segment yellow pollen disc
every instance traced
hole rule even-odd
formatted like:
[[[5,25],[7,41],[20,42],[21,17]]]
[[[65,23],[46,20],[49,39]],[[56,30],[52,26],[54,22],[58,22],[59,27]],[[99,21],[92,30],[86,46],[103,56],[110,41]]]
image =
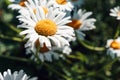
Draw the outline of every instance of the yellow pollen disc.
[[[74,20],[76,19],[72,20],[73,21],[69,23],[66,25],[70,26],[76,30],[77,29],[79,29],[80,25],[81,27],[82,22],[78,20]]]
[[[19,3],[19,5],[25,7],[25,3],[24,2],[28,0],[21,0]]]
[[[54,35],[57,31],[57,27],[55,23],[51,20],[47,19],[43,19],[45,20],[41,20],[36,24],[35,29],[35,31],[40,35],[46,36],[50,36]]]
[[[113,41],[110,46],[111,47],[114,49],[120,49],[120,42]]]
[[[120,12],[118,12],[118,16],[120,16]]]
[[[39,45],[39,41],[38,39],[35,43],[36,48],[40,47],[39,51],[40,52],[42,53],[47,52],[50,50],[47,48],[45,43],[44,42],[43,47],[41,47]]]
[[[63,5],[67,3],[67,1],[65,0],[56,0],[57,3]]]
[[[48,13],[48,9],[44,7],[43,8],[43,9],[46,15]]]

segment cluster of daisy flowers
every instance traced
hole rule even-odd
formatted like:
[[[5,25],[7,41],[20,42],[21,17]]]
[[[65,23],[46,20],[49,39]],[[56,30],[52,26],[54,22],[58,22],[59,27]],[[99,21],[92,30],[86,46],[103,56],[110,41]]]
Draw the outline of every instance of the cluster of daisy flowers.
[[[18,71],[14,71],[13,74],[9,68],[8,70],[3,72],[3,75],[0,71],[0,80],[38,80],[37,77],[30,78],[30,76],[29,76],[26,74],[25,74],[23,70]]]
[[[75,41],[78,36],[80,39],[84,39],[85,34],[82,32],[85,31],[95,29],[95,25],[94,24],[96,21],[97,20],[93,18],[89,18],[92,14],[92,12],[86,12],[86,11],[79,8],[82,3],[82,0],[11,0],[9,1],[14,2],[8,6],[10,8],[14,10],[19,10],[17,11],[21,14],[17,16],[17,17],[21,24],[17,26],[19,27],[17,28],[23,28],[23,31],[19,34],[25,36],[24,39],[27,40],[26,45],[25,43],[26,53],[27,53],[33,54],[31,58],[35,60],[46,61],[51,61],[54,59],[59,59],[60,57],[63,58],[63,55],[66,54],[68,54],[67,55],[71,53],[70,43],[71,41]]]
[[[111,56],[112,58],[119,57],[120,57],[120,36],[118,34],[118,37],[113,39],[108,39],[106,44],[106,48],[109,48],[107,50],[107,54]],[[120,20],[120,7],[118,6],[116,7],[115,7],[112,9],[110,9],[110,16],[115,17],[116,17],[117,20]],[[120,31],[119,29],[118,31]]]

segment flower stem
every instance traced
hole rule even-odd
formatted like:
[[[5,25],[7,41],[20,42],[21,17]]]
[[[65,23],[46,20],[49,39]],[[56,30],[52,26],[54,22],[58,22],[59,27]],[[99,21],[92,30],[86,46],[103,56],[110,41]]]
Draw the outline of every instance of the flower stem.
[[[14,26],[10,24],[7,24],[10,29],[19,34],[21,31],[22,30],[20,30]]]
[[[116,31],[114,37],[115,40],[119,35],[120,33],[120,21],[116,29]]]
[[[22,42],[22,39],[17,37],[11,37],[5,36],[1,34],[0,33],[0,38],[5,39],[6,39],[18,42]]]
[[[17,33],[18,35],[21,31],[21,30],[11,24],[7,22],[6,23],[3,19],[3,21],[0,21],[2,23],[8,27],[13,31]]]
[[[24,58],[16,57],[3,55],[0,55],[0,58],[11,59],[12,60],[25,62],[33,62],[31,60]]]
[[[104,51],[106,49],[103,47],[98,47],[92,46],[86,43],[85,42],[85,41],[78,39],[79,43],[81,44],[86,48],[90,50],[97,51]]]

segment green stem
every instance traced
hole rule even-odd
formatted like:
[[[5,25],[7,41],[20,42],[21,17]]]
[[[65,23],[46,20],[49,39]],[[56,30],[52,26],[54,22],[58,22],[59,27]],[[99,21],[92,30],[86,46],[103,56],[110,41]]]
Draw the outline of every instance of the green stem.
[[[22,30],[20,30],[14,26],[10,24],[7,24],[10,29],[19,34],[21,31]]]
[[[5,39],[12,40],[13,41],[22,42],[22,39],[17,37],[11,37],[5,36],[1,34],[0,33],[0,38]]]
[[[119,35],[120,33],[120,21],[116,29],[116,31],[114,37],[115,40]]]
[[[31,60],[24,58],[16,57],[3,55],[0,55],[0,58],[4,58],[13,60],[17,61],[26,62],[33,62]]]
[[[79,39],[78,41],[86,48],[90,50],[97,51],[104,51],[106,49],[103,47],[98,47],[92,46],[84,42],[84,41]]]
[[[120,59],[120,57],[118,57],[113,60],[112,61],[112,62],[107,64],[101,68],[101,69],[97,71],[98,73],[103,70],[108,69],[110,69],[115,62]]]
[[[6,22],[3,20],[4,21],[0,21],[2,23],[8,27],[13,31],[17,33],[18,35],[21,31],[21,30],[11,24]]]

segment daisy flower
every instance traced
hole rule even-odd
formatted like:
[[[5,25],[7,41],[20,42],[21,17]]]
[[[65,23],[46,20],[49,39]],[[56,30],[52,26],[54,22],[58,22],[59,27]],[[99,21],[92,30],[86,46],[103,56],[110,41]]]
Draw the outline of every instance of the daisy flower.
[[[37,7],[41,6],[44,10],[44,11],[46,15],[49,9],[47,9],[51,7],[48,6],[48,1],[46,0],[28,0],[24,2],[25,6],[27,6],[29,8],[33,9],[33,12],[36,13],[36,7]],[[29,10],[26,9],[28,8],[21,8],[18,12],[22,15],[26,16],[30,16]]]
[[[34,13],[36,12],[36,5],[37,7],[40,6],[44,9],[45,13],[49,12],[48,11],[49,5],[48,6],[48,1],[46,0],[27,0],[25,3],[26,6],[33,9]]]
[[[95,29],[95,25],[94,24],[96,20],[97,19],[91,18],[87,18],[92,15],[92,12],[87,12],[84,10],[79,9],[77,13],[77,11],[76,8],[71,19],[73,21],[67,24],[67,25],[71,26],[75,31],[78,35],[79,38],[83,39],[85,35],[82,31],[90,30]]]
[[[18,10],[25,7],[25,6],[24,2],[28,0],[8,0],[13,3],[9,5],[8,8],[11,8],[13,10]]]
[[[116,17],[118,21],[119,19],[120,21],[120,6],[118,6],[112,9],[110,9],[110,16]]]
[[[35,48],[38,50],[36,51],[40,51],[40,49],[46,47],[46,49],[50,50],[53,48],[51,47],[61,48],[67,45],[68,47],[69,45],[69,41],[73,39],[75,37],[74,32],[74,30],[70,27],[64,24],[66,24],[70,22],[70,17],[64,17],[66,14],[62,12],[59,13],[54,10],[55,9],[50,8],[47,14],[46,15],[43,8],[39,6],[40,7],[36,7],[36,15],[31,8],[28,8],[29,12],[30,12],[30,16],[28,16],[20,15],[18,19],[22,22],[23,22],[22,24],[17,27],[24,28],[26,28],[26,30],[25,30],[20,33],[21,35],[25,35],[25,39],[28,39],[27,44],[26,42],[25,47],[31,47],[31,49],[34,53],[36,52]]]
[[[51,5],[55,8],[57,8],[61,11],[71,11],[73,8],[73,6],[71,2],[69,1],[71,0],[50,0],[49,5]]]
[[[49,1],[45,0],[28,0],[24,2],[24,3],[27,8],[21,8],[18,12],[22,15],[26,16],[30,16],[30,14],[28,8],[31,8],[36,15],[36,7],[37,7],[41,6],[43,9],[45,13],[46,14],[47,14],[49,9],[51,6],[49,5]],[[56,9],[56,11],[55,9],[56,13],[57,13],[61,12]]]
[[[106,48],[108,48],[107,53],[108,55],[109,53],[111,57],[112,55],[112,59],[113,58],[116,56],[120,57],[120,37],[116,38],[118,39],[111,39],[107,40]]]
[[[46,0],[14,0],[10,2],[13,2],[13,4],[11,4],[7,7],[12,9],[15,10],[15,9],[18,10],[26,8],[26,6],[28,6],[34,9],[35,12],[35,7],[37,6],[41,6],[45,9],[48,8],[48,1]]]
[[[27,77],[27,73],[26,75],[23,70],[18,71],[20,72],[16,71],[12,74],[10,69],[8,69],[8,70],[3,72],[3,76],[0,72],[0,80],[37,80],[37,78],[36,77],[32,78],[31,79],[28,75]]]

